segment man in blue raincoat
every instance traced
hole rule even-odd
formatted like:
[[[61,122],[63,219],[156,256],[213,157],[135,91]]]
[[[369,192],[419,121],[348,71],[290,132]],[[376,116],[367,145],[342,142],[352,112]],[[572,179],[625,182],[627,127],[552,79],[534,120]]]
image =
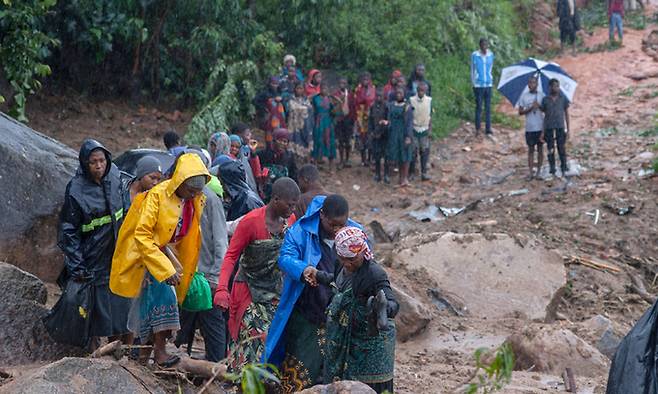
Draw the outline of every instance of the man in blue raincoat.
[[[362,228],[359,224],[349,219],[349,207],[345,198],[339,195],[316,196],[308,207],[306,215],[297,221],[286,233],[279,257],[278,264],[284,275],[284,285],[280,302],[267,336],[264,361],[280,366],[284,392],[294,392],[316,384],[322,375],[322,365],[323,361],[321,343],[324,337],[324,330],[326,319],[325,311],[331,299],[332,291],[329,286],[318,282],[318,272],[328,273],[333,279],[339,265],[334,247],[334,239],[336,232],[347,225]]]

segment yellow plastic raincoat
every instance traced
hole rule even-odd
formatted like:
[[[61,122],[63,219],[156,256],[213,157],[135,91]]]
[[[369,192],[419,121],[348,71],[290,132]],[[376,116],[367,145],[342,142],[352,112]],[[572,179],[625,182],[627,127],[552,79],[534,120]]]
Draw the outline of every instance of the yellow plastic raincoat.
[[[110,290],[117,295],[132,298],[138,296],[146,270],[157,280],[161,282],[171,277],[176,271],[172,263],[162,250],[171,240],[182,212],[183,202],[174,192],[188,178],[199,175],[206,175],[209,180],[210,175],[197,154],[189,153],[179,157],[176,168],[171,179],[158,184],[148,192],[137,195],[134,200],[119,232],[116,248],[113,257],[110,278]],[[183,269],[180,283],[176,288],[177,301],[182,304],[196,270],[201,242],[200,218],[206,197],[201,193],[194,200],[194,213],[192,222],[186,235],[174,245],[170,245],[181,264]]]

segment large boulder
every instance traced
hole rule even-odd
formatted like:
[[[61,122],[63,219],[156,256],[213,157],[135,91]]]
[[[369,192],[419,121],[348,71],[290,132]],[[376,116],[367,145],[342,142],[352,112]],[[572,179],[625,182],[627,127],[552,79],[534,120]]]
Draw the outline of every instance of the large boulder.
[[[36,275],[46,281],[54,281],[61,270],[63,260],[62,255],[56,245],[57,225],[57,215],[62,204],[66,185],[78,166],[77,153],[55,140],[35,131],[0,112],[0,182],[3,200],[0,206],[0,215],[4,223],[0,227],[0,258]]]
[[[164,394],[165,390],[157,386],[154,379],[146,372],[134,371],[132,367],[122,365],[113,360],[81,358],[65,358],[37,369],[34,373],[16,378],[13,382],[0,387],[0,393],[25,394],[59,393],[76,394],[98,393],[109,394],[122,394],[126,393],[137,394]]]
[[[422,332],[427,326],[431,319],[429,310],[418,300],[397,287],[393,286],[391,287],[400,306],[399,312],[395,319],[396,325],[396,331],[397,339],[404,342],[412,338]]]
[[[367,385],[361,382],[355,381],[339,381],[326,385],[317,385],[299,392],[301,394],[375,394],[375,391]]]
[[[473,317],[484,318],[523,317],[534,320],[544,320],[547,316],[547,309],[556,293],[566,283],[566,275],[562,259],[557,253],[549,251],[536,241],[524,239],[520,240],[505,234],[458,234],[449,232],[426,236],[428,242],[402,250],[398,253],[397,262],[410,269],[425,270],[430,279],[436,282],[442,293],[455,295],[460,301],[460,312],[468,314]]]
[[[47,298],[47,291],[43,282],[36,277],[10,264],[0,262],[0,288],[4,294],[0,299],[0,338],[4,338],[0,347],[0,356],[1,364],[8,366],[44,360],[48,361],[55,360],[67,355],[80,354],[81,350],[56,343],[49,336],[41,320],[48,311],[44,305]]]
[[[531,369],[536,372],[544,372],[560,376],[565,369],[570,366],[576,375],[594,377],[607,375],[610,361],[594,347],[590,345],[569,330],[556,326],[541,324],[534,324],[526,327],[519,333],[512,335],[505,341],[510,344],[515,355],[515,370],[527,370]]]

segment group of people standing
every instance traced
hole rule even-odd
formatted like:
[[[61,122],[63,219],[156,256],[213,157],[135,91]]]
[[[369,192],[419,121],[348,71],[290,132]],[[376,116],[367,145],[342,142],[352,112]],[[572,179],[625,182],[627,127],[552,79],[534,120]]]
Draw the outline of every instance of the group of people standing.
[[[376,263],[370,242],[359,224],[349,219],[349,205],[343,196],[327,193],[320,183],[319,170],[312,164],[303,165],[295,175],[298,181],[281,175],[272,183],[266,204],[258,180],[267,165],[261,167],[262,151],[255,154],[249,130],[238,124],[227,141],[222,134],[211,136],[207,149],[182,145],[172,133],[165,136],[166,146],[177,155],[172,168],[163,168],[157,157],[145,156],[138,161],[133,175],[120,171],[112,162],[111,153],[95,140],[85,140],[80,150],[78,171],[68,185],[60,219],[59,244],[65,254],[67,279],[94,287],[88,314],[92,347],[98,346],[100,337],[121,338],[126,344],[141,343],[138,360],[146,364],[152,355],[155,366],[172,367],[181,359],[167,350],[167,342],[190,347],[197,327],[201,329],[208,361],[226,360],[231,371],[237,372],[248,363],[267,362],[280,367],[283,392],[293,392],[315,384],[342,379],[360,380],[380,392],[393,391],[395,332],[394,317],[399,309],[385,271]],[[278,128],[273,131],[273,146],[278,140]],[[241,142],[232,147],[233,136],[238,136]],[[254,177],[256,185],[250,185],[248,174]]]
[[[286,129],[289,135],[284,144],[291,144],[289,150],[304,161],[309,161],[321,167],[327,164],[331,172],[352,166],[350,159],[352,151],[358,151],[362,167],[374,166],[375,181],[390,183],[391,166],[397,166],[399,174],[399,186],[405,187],[418,171],[421,180],[428,180],[429,153],[432,125],[432,108],[431,85],[425,78],[425,65],[417,64],[407,81],[399,70],[393,72],[387,84],[382,88],[376,88],[369,72],[362,73],[353,89],[345,77],[338,78],[336,91],[332,92],[321,71],[316,69],[309,70],[306,80],[293,55],[285,55],[282,75],[270,77],[266,86],[254,99],[259,124],[265,132],[266,148],[276,145],[280,129]],[[420,159],[419,172],[415,163]]]

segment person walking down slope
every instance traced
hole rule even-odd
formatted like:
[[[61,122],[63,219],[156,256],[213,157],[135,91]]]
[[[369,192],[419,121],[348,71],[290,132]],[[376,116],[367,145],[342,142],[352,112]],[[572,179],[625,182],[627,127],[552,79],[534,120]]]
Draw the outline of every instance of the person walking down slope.
[[[65,276],[70,280],[93,286],[93,297],[89,310],[91,318],[90,335],[92,339],[92,349],[97,346],[99,337],[109,337],[112,341],[120,337],[125,344],[132,344],[132,338],[127,323],[131,303],[129,299],[111,293],[109,286],[112,259],[120,226],[122,225],[125,210],[119,169],[112,163],[111,153],[98,141],[86,138],[81,147],[79,153],[79,167],[74,176],[67,185],[59,220],[58,245],[65,255]]]
[[[614,35],[616,29],[619,36],[620,44],[623,44],[623,29],[624,7],[624,0],[608,0],[608,8],[609,30],[609,40],[611,44],[614,40]]]
[[[178,304],[183,304],[197,267],[197,261],[201,244],[200,219],[205,199],[201,191],[210,178],[208,171],[198,155],[193,153],[184,153],[178,157],[174,165],[172,178],[153,187],[148,193],[139,194],[134,200],[119,234],[117,245],[112,261],[112,270],[110,276],[110,288],[113,293],[125,297],[133,298],[128,327],[138,335],[142,344],[153,343],[154,358],[157,365],[168,368],[178,363],[180,357],[167,353],[165,346],[173,331],[180,329]],[[142,360],[148,356],[149,350],[141,354]]]
[[[471,78],[475,99],[475,134],[478,135],[481,129],[481,118],[483,106],[485,114],[485,132],[487,136],[492,136],[491,119],[491,104],[493,80],[493,76],[492,71],[495,58],[494,54],[489,48],[488,39],[482,38],[479,41],[479,49],[471,54]]]
[[[344,227],[335,236],[335,248],[341,267],[335,277],[336,291],[327,310],[326,339],[324,349],[326,360],[324,375],[324,383],[339,380],[356,380],[365,383],[378,393],[388,392],[392,393],[394,389],[393,383],[396,335],[394,319],[399,309],[399,305],[395,298],[386,272],[375,260],[367,241],[367,236],[359,227]]]
[[[580,31],[580,20],[576,4],[576,0],[557,0],[557,15],[559,19],[559,23],[561,50],[563,53],[565,44],[572,44],[572,54],[576,55],[576,34],[579,29]]]
[[[292,179],[284,177],[279,179],[273,184],[271,200],[267,206],[253,210],[240,221],[231,240],[222,266],[217,288],[214,298],[214,305],[230,312],[228,326],[230,337],[229,348],[232,355],[229,366],[233,371],[239,371],[245,364],[258,361],[263,353],[265,337],[280,297],[281,285],[281,274],[277,266],[277,260],[284,233],[295,221],[293,211],[298,201],[300,190]],[[229,282],[237,263],[238,269],[230,291]]]
[[[296,392],[321,382],[324,358],[321,352],[326,316],[325,312],[331,297],[331,287],[326,283],[320,283],[317,278],[318,271],[333,273],[339,267],[334,246],[335,233],[345,225],[360,226],[349,219],[349,205],[343,197],[338,195],[326,196],[318,196],[313,199],[304,217],[298,220],[286,233],[279,257],[279,266],[284,275],[284,284],[279,305],[267,336],[264,361],[281,367],[283,392],[288,393]]]

